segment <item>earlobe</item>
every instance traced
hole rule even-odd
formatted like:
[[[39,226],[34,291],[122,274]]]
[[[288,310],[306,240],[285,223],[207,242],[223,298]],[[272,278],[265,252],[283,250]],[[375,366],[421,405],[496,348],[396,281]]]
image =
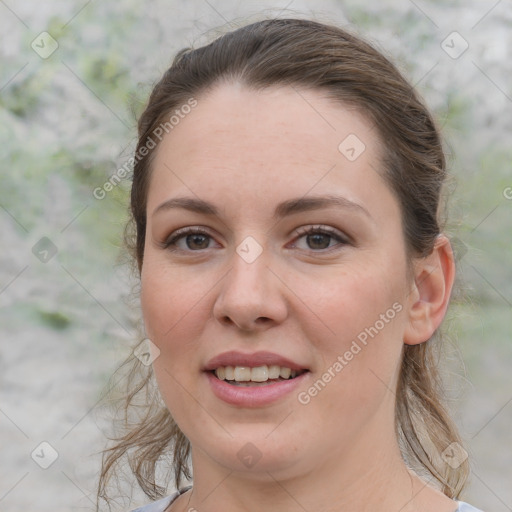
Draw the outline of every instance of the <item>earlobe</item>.
[[[408,322],[404,334],[404,343],[411,345],[419,344],[429,339],[442,322],[447,310],[455,276],[455,266],[453,254],[449,240],[446,236],[441,234],[437,238],[433,251],[429,256],[417,260],[415,264],[414,281],[409,298]]]

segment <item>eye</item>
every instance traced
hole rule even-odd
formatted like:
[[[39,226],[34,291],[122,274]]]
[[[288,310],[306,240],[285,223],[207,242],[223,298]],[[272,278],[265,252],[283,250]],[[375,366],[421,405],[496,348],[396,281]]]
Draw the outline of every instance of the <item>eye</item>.
[[[305,228],[300,228],[297,232],[299,235],[296,240],[305,239],[307,247],[298,247],[302,249],[315,251],[320,251],[334,247],[337,245],[341,247],[348,244],[349,242],[348,238],[333,228],[317,226],[310,226]],[[332,241],[337,241],[337,244],[331,245]]]
[[[317,226],[309,226],[297,230],[298,235],[294,244],[298,249],[308,250],[316,252],[321,251],[338,246],[342,247],[350,242],[347,237],[333,228]],[[210,242],[213,240],[212,236],[204,229],[196,227],[186,227],[175,231],[162,244],[163,248],[173,251],[197,252],[203,250],[211,248]],[[299,247],[296,241],[304,238],[308,247]],[[332,242],[338,242],[333,245]]]
[[[211,235],[203,229],[195,227],[187,228],[182,228],[172,233],[170,237],[162,244],[165,249],[173,250],[192,251],[204,250],[210,248],[210,242],[212,239]]]

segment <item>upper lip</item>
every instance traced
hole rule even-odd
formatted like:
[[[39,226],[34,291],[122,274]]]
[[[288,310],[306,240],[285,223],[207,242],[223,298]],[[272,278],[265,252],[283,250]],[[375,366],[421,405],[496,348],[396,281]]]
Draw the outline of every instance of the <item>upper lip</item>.
[[[214,370],[220,367],[231,366],[239,366],[252,367],[276,365],[294,370],[303,370],[308,368],[283,356],[267,351],[260,351],[252,353],[245,353],[237,351],[229,351],[220,354],[210,359],[204,367],[204,371],[209,371]]]

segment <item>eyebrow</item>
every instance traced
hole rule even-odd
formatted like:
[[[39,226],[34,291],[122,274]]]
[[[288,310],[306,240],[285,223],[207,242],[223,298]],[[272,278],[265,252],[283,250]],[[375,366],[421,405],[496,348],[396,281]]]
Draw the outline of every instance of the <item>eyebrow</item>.
[[[332,207],[336,207],[351,210],[362,213],[371,218],[370,214],[365,207],[342,196],[328,195],[322,196],[312,196],[295,198],[279,203],[275,209],[273,219],[281,218],[298,213]],[[182,208],[196,213],[213,216],[219,216],[219,209],[213,204],[198,198],[186,197],[177,197],[165,201],[158,206],[154,211],[152,215],[175,208]]]

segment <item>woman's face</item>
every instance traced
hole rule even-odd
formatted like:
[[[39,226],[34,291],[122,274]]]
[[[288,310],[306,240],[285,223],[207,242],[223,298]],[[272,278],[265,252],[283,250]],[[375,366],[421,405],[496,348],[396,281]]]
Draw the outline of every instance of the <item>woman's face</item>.
[[[192,443],[193,457],[203,463],[260,476],[290,476],[334,464],[358,450],[361,458],[394,437],[394,395],[410,300],[400,206],[382,176],[381,146],[376,128],[353,108],[339,106],[316,91],[277,87],[257,92],[237,84],[223,84],[197,99],[197,104],[162,140],[154,161],[147,203],[147,228],[142,275],[141,299],[147,336],[161,350],[153,365],[163,399],[180,428]]]

